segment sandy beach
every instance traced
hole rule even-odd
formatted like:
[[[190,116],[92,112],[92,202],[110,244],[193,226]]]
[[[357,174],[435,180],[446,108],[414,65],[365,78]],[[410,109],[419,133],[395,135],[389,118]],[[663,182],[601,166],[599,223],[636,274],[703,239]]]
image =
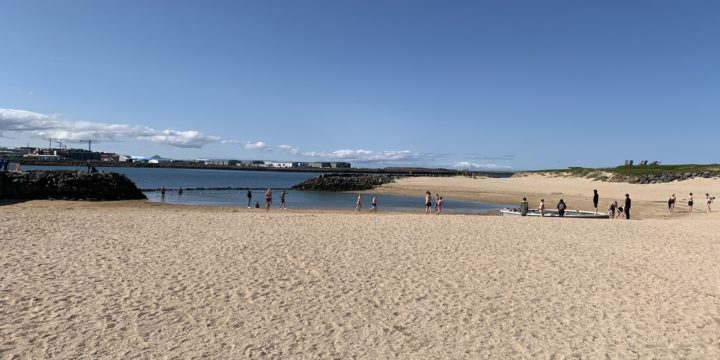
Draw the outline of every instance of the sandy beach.
[[[597,189],[600,197],[599,204],[599,211],[606,212],[611,201],[617,201],[621,206],[627,193],[633,201],[631,214],[633,218],[641,219],[656,218],[675,218],[687,213],[687,200],[689,193],[694,193],[695,211],[702,212],[706,211],[705,200],[705,192],[715,196],[720,195],[720,179],[694,179],[667,183],[642,185],[616,182],[605,182],[576,177],[530,174],[522,177],[504,178],[428,177],[416,177],[400,179],[395,183],[387,184],[373,191],[380,194],[392,194],[413,195],[422,197],[425,191],[431,191],[433,197],[437,193],[447,198],[483,201],[519,205],[523,197],[527,197],[531,207],[537,208],[541,198],[546,200],[546,208],[554,209],[560,199],[564,200],[570,209],[593,210],[592,205],[593,190]],[[672,194],[676,194],[677,202],[675,214],[670,214],[667,208],[667,200]]]
[[[703,359],[720,358],[720,239],[717,234],[720,213],[664,215],[662,201],[674,191],[680,200],[690,191],[698,193],[717,189],[720,182],[696,180],[673,184],[635,186],[577,179],[540,177],[511,179],[411,178],[381,188],[384,193],[440,192],[448,197],[514,202],[525,189],[529,198],[561,196],[587,210],[593,187],[599,189],[602,204],[630,192],[642,221],[515,218],[464,215],[428,216],[419,214],[288,211],[164,205],[133,201],[96,203],[84,202],[34,201],[0,205],[0,359],[31,358],[91,359],[102,358],[267,358],[296,359],[335,358],[379,359],[384,358],[482,358]]]

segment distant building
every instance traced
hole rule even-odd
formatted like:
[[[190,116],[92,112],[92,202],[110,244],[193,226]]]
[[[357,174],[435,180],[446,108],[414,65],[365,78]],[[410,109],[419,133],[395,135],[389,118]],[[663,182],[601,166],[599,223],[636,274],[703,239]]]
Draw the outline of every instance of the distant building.
[[[26,154],[22,156],[24,157],[23,158],[35,159],[44,160],[59,160],[62,158],[58,155],[54,154]]]
[[[346,162],[298,162],[296,167],[300,167],[321,168],[351,168],[351,164]]]
[[[285,168],[289,168],[293,167],[293,163],[291,162],[281,162],[267,161],[263,162],[265,163],[265,167]]]
[[[100,157],[100,161],[105,162],[115,162],[119,161],[119,158],[120,156],[116,154],[106,153],[102,153]]]
[[[19,149],[8,148],[2,147],[4,148],[0,148],[0,158],[17,158],[22,157],[25,153],[23,150]]]
[[[94,161],[101,160],[101,153],[97,152],[90,151],[82,149],[67,149],[61,151],[61,154],[67,159],[71,160],[90,161],[90,160]]]
[[[206,159],[202,162],[206,165],[227,166],[232,166],[237,165],[241,162],[237,160],[227,159]]]

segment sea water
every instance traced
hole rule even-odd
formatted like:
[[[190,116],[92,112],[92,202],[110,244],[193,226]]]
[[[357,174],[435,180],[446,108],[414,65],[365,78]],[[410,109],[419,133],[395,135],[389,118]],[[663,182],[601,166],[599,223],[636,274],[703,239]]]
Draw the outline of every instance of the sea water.
[[[161,168],[99,167],[100,172],[115,172],[124,174],[142,189],[158,189],[145,191],[149,201],[177,204],[243,207],[248,207],[247,190],[185,190],[189,188],[251,188],[252,196],[250,206],[254,207],[257,201],[264,208],[264,189],[273,188],[273,208],[280,207],[280,189],[288,189],[294,185],[321,174],[313,172],[261,171],[233,170]],[[303,209],[354,209],[356,205],[357,193],[334,192],[316,192],[287,190],[286,203],[288,208]],[[416,196],[377,195],[379,211],[385,210],[422,212],[424,208],[424,193],[420,193]],[[444,196],[443,211],[451,213],[479,213],[502,209],[511,205],[459,200]],[[22,170],[74,170],[84,172],[88,169],[83,166],[24,166]],[[364,211],[370,208],[373,191],[362,191]],[[164,186],[166,190],[164,197],[158,190]],[[177,191],[180,187],[185,189],[182,195]]]

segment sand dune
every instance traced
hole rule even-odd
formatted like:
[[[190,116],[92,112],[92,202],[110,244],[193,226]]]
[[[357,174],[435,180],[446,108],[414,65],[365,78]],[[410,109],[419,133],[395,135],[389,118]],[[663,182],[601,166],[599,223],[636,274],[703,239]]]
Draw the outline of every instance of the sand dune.
[[[164,206],[140,202],[84,203],[35,201],[0,207],[0,359],[25,358],[298,358],[632,358],[720,358],[720,242],[717,232],[720,216],[716,213],[662,220],[621,221],[453,216],[294,211],[266,213],[243,209]]]

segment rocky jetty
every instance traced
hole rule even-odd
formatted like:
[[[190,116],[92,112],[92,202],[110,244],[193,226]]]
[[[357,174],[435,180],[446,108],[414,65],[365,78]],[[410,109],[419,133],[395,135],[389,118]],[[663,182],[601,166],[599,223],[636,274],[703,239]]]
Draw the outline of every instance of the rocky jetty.
[[[387,175],[355,174],[322,174],[322,175],[312,178],[292,187],[293,190],[320,191],[330,191],[334,192],[345,191],[359,191],[372,189],[383,184],[394,182],[396,177]]]
[[[688,172],[676,173],[665,172],[661,173],[638,176],[614,177],[611,181],[622,181],[634,184],[646,184],[665,183],[675,181],[681,181],[696,178],[715,178],[720,177],[720,173],[716,172]]]
[[[0,198],[13,199],[47,199],[70,200],[125,200],[146,199],[145,195],[137,188],[133,182],[124,175],[116,173],[99,173],[89,174],[76,171],[59,170],[55,171],[40,171],[10,172],[0,173]]]

